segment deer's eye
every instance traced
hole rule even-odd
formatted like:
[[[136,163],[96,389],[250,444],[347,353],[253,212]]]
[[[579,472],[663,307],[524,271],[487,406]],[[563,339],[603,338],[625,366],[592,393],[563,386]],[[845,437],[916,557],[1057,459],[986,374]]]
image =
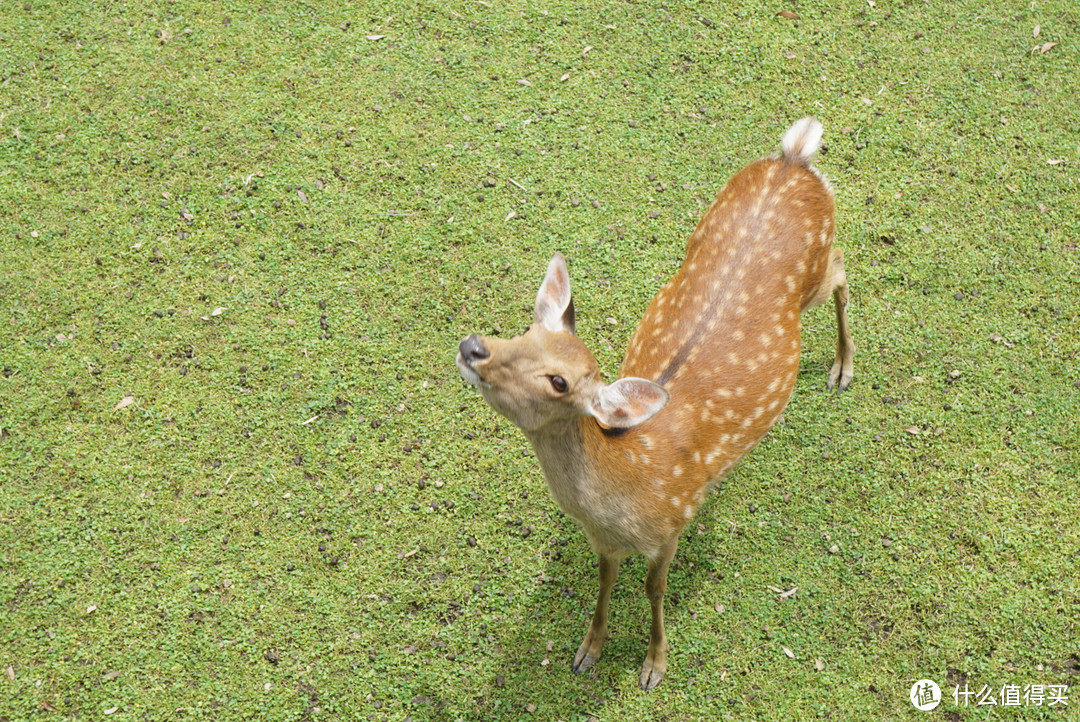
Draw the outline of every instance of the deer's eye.
[[[549,377],[550,382],[555,391],[559,393],[565,393],[568,389],[568,383],[560,376],[554,375]]]

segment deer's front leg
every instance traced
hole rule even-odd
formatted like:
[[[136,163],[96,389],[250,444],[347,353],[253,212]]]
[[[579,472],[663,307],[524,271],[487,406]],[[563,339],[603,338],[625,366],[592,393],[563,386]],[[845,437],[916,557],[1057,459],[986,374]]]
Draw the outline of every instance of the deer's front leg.
[[[608,635],[608,609],[611,591],[619,572],[619,559],[601,554],[599,558],[599,594],[593,617],[588,631],[573,661],[572,668],[574,672],[582,673],[589,669],[601,656],[603,645]]]
[[[666,588],[669,565],[677,548],[679,539],[677,535],[660,550],[656,557],[649,559],[646,580],[646,594],[650,601],[652,614],[649,649],[640,676],[640,685],[644,691],[651,691],[660,683],[666,671],[667,641],[663,616],[663,599]]]

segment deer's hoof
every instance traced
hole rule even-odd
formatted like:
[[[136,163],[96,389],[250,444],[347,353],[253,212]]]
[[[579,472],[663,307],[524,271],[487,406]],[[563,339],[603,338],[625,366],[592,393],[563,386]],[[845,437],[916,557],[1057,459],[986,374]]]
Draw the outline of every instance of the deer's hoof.
[[[579,649],[572,663],[572,671],[579,674],[586,672],[599,658],[599,656],[594,656],[588,653],[586,646],[582,644],[582,648]]]
[[[665,670],[658,669],[646,663],[641,672],[639,680],[641,688],[647,692],[651,691],[659,685],[665,675]]]

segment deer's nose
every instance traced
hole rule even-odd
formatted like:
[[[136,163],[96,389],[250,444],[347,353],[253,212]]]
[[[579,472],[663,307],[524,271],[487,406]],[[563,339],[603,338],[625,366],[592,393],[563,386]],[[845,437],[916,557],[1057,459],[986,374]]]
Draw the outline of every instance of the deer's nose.
[[[482,360],[489,358],[490,352],[482,345],[478,336],[474,334],[468,337],[461,342],[459,346],[459,350],[463,359],[470,364]]]

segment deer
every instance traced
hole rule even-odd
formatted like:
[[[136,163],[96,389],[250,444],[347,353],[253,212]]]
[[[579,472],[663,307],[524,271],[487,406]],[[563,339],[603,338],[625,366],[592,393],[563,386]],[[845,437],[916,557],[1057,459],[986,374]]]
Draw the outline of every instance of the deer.
[[[801,313],[833,297],[838,330],[835,357],[827,378],[827,390],[845,391],[852,381],[854,348],[847,319],[849,292],[841,249],[834,248],[834,202],[832,185],[810,164],[821,143],[823,127],[811,116],[794,123],[782,137],[782,154],[752,161],[725,184],[689,238],[680,270],[657,292],[632,336],[616,381],[604,383],[595,357],[575,333],[575,311],[566,259],[557,253],[550,261],[535,300],[533,322],[523,334],[509,339],[471,335],[460,342],[455,362],[461,375],[498,412],[522,430],[530,443],[556,503],[579,524],[599,558],[599,591],[591,622],[571,664],[573,672],[584,673],[600,658],[608,632],[609,599],[623,558],[638,553],[647,557],[645,591],[652,610],[649,644],[638,682],[644,691],[653,691],[668,671],[663,602],[669,569],[683,531],[708,492],[761,440],[782,415],[793,390],[800,362]]]

